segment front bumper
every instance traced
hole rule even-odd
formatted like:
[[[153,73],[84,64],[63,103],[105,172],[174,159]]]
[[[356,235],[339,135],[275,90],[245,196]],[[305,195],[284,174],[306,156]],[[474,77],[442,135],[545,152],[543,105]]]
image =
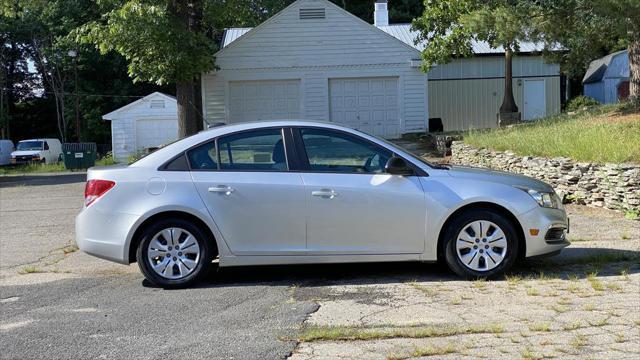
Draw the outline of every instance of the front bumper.
[[[111,212],[104,212],[97,209],[98,207],[90,206],[77,215],[76,220],[76,241],[80,250],[94,256],[108,260],[124,264],[129,264],[129,251],[127,239],[130,230],[139,219],[139,215]]]
[[[569,229],[569,220],[564,210],[539,207],[531,210],[520,216],[520,220],[524,233],[526,241],[526,257],[533,257],[557,252],[570,244],[566,238],[566,234]]]
[[[11,164],[17,165],[22,164],[26,164],[34,162],[40,162],[41,158],[40,157],[26,156],[19,156],[17,157],[11,158]]]

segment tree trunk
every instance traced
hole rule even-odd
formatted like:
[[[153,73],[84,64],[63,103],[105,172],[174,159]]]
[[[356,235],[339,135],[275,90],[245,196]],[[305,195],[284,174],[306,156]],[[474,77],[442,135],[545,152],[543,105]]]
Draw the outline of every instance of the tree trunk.
[[[512,58],[513,54],[511,50],[507,49],[505,52],[505,80],[504,95],[502,104],[500,108],[500,113],[518,113],[518,108],[514,100],[512,84],[513,80],[512,75]]]
[[[640,32],[636,31],[632,31],[630,35],[630,42],[628,50],[629,66],[630,67],[629,100],[637,104],[640,104]]]
[[[178,135],[180,139],[189,136],[198,132],[198,118],[196,110],[196,105],[194,87],[195,82],[192,77],[191,79],[178,79],[176,83],[177,110],[178,116]],[[169,4],[169,12],[176,16],[184,30],[193,32],[200,27],[201,18],[203,9],[201,0],[172,0]]]
[[[195,99],[194,88],[194,81],[180,81],[176,83],[176,90],[178,122],[178,134],[179,138],[183,138],[189,136],[198,132],[197,119],[194,100]]]

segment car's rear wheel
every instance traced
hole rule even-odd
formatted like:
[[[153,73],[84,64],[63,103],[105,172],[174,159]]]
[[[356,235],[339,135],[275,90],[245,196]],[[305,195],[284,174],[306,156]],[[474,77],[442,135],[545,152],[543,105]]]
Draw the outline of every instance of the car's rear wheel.
[[[517,258],[519,241],[518,236],[513,223],[506,217],[492,209],[475,209],[463,213],[452,221],[447,228],[444,236],[445,242],[445,256],[448,266],[457,274],[467,279],[476,278],[494,278],[502,275],[511,268]]]
[[[214,248],[205,232],[191,223],[182,219],[163,219],[148,227],[142,233],[137,252],[137,262],[144,276],[151,282],[160,287],[171,288],[185,287],[191,285],[200,279],[202,275],[206,273],[212,261]]]

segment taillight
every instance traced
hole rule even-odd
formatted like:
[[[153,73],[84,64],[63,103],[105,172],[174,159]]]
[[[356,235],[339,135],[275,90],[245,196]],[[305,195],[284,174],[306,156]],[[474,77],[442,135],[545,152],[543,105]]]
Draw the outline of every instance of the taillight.
[[[85,206],[88,206],[107,192],[116,185],[114,181],[93,179],[88,181],[87,182],[85,188]]]

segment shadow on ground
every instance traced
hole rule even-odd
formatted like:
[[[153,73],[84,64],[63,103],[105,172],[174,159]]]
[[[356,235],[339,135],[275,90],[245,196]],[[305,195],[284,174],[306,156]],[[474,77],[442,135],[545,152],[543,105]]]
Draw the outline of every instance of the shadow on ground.
[[[386,263],[337,264],[305,265],[252,266],[244,267],[220,268],[215,267],[197,287],[204,288],[242,287],[254,285],[265,285],[288,286],[304,288],[312,288],[336,285],[365,285],[398,283],[415,281],[424,282],[435,282],[460,281],[461,279],[450,272],[446,265],[429,263],[409,262]],[[567,248],[559,256],[543,259],[526,261],[514,267],[508,276],[535,277],[543,276],[558,279],[583,278],[596,271],[599,276],[619,276],[623,271],[629,274],[640,273],[640,252],[634,251],[600,248]],[[143,286],[152,287],[154,286],[145,280]],[[498,277],[497,282],[505,279]]]

